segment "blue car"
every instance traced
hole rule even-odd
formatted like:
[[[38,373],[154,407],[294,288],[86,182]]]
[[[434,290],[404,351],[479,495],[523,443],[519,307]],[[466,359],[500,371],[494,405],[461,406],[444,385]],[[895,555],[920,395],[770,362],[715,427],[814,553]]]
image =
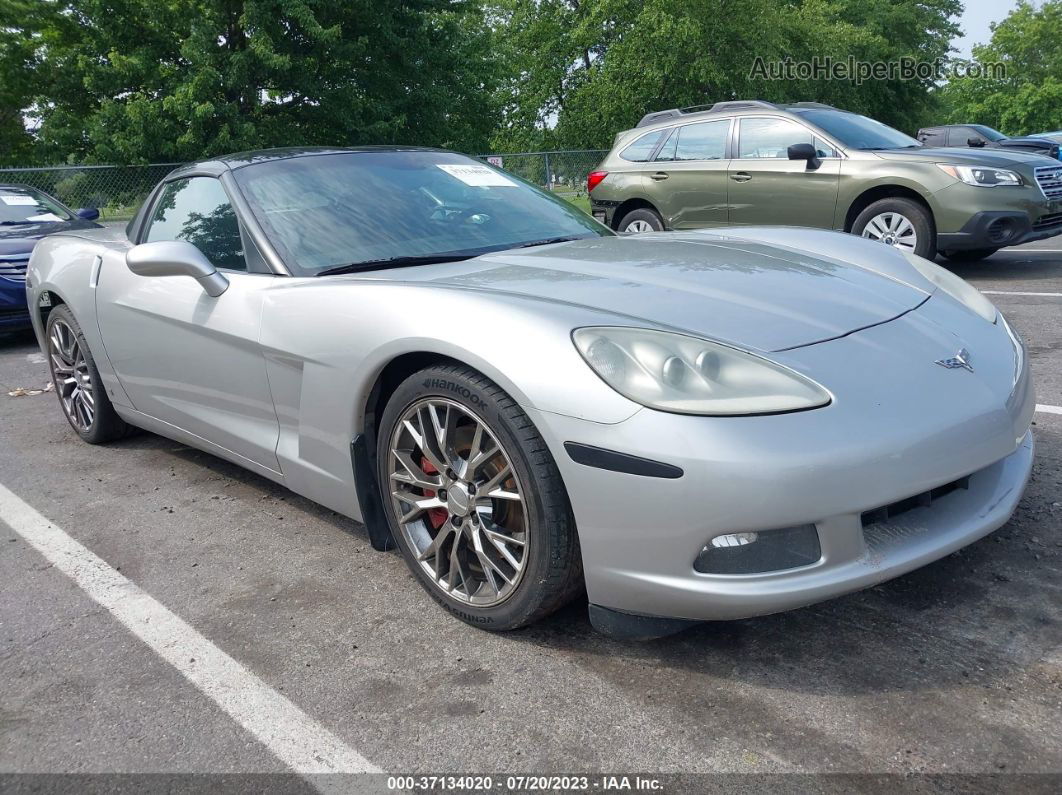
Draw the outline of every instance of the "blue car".
[[[85,208],[74,212],[52,197],[34,188],[23,185],[0,184],[0,332],[28,328],[31,324],[26,298],[25,281],[27,264],[32,250],[39,239],[51,234],[78,229],[97,228],[101,226],[93,221],[99,217],[98,209]]]

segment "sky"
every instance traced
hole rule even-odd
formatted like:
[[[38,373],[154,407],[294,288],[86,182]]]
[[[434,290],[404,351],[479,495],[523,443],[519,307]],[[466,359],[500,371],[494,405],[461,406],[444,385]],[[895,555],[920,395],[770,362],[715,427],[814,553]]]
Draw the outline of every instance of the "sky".
[[[991,36],[990,23],[1002,21],[1016,5],[1016,0],[965,0],[965,11],[958,21],[965,35],[952,43],[958,50],[957,56],[969,58],[972,45],[987,43]]]

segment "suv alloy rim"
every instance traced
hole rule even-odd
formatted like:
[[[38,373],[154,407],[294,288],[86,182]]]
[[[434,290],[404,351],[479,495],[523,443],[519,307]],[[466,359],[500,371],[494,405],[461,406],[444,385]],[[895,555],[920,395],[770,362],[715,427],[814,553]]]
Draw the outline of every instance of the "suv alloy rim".
[[[886,212],[875,216],[869,221],[862,232],[862,237],[878,241],[906,251],[915,252],[918,241],[917,233],[912,222],[900,213],[892,212]]]
[[[389,445],[388,475],[391,504],[404,538],[421,567],[439,589],[457,601],[479,607],[492,607],[506,600],[520,584],[528,559],[529,525],[523,490],[508,454],[486,423],[465,406],[440,397],[419,400],[407,408],[397,423]]]
[[[649,222],[639,219],[631,222],[627,225],[624,231],[637,233],[655,231]]]
[[[88,365],[72,328],[64,320],[57,320],[53,323],[49,341],[50,362],[54,381],[64,411],[71,422],[79,431],[88,432],[92,425],[95,413],[94,387]]]

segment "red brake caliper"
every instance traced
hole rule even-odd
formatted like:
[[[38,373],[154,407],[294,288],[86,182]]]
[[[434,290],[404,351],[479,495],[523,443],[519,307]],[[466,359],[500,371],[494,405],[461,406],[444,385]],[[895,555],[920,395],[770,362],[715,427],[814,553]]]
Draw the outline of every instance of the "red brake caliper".
[[[428,519],[434,529],[439,529],[446,521],[449,515],[447,509],[439,507],[440,508],[432,508],[427,510]],[[439,472],[428,460],[423,456],[421,462],[421,467],[425,474],[431,475]],[[425,489],[424,492],[426,497],[431,497],[435,496],[436,492],[432,490]]]

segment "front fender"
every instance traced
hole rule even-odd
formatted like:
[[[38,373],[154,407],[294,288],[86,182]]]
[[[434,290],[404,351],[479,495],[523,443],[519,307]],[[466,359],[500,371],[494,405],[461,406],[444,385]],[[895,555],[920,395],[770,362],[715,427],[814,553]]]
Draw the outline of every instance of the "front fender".
[[[45,327],[40,307],[41,296],[46,292],[52,296],[52,304],[59,302],[66,304],[78,323],[111,401],[118,406],[133,407],[116,375],[107,355],[105,343],[99,329],[95,296],[97,284],[108,263],[113,267],[124,267],[124,250],[119,246],[75,236],[54,235],[43,239],[35,247],[27,268],[27,298],[32,324],[41,350],[47,354]]]
[[[573,327],[614,321],[613,316],[577,306],[475,290],[367,279],[337,280],[284,279],[265,298],[261,338],[272,394],[280,424],[279,459],[290,488],[343,513],[362,518],[354,497],[350,452],[351,440],[364,430],[364,408],[371,389],[387,364],[405,353],[428,353],[462,362],[493,380],[522,406],[605,424],[622,422],[641,408],[607,386],[586,365],[569,338]]]

